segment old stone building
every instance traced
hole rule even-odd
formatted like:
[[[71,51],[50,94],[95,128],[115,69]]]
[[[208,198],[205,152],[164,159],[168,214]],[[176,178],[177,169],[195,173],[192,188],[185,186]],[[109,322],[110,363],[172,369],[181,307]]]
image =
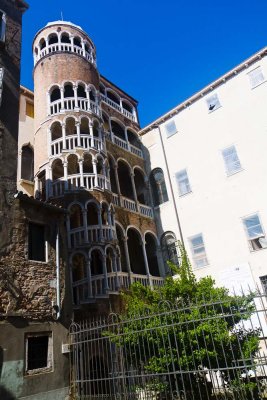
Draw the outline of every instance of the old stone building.
[[[0,262],[2,276],[0,290],[0,304],[1,322],[0,341],[2,356],[1,384],[17,398],[46,399],[62,399],[68,394],[68,330],[71,320],[108,314],[111,309],[118,309],[118,295],[120,290],[128,288],[132,282],[140,282],[151,287],[161,285],[165,275],[153,213],[144,156],[145,151],[138,137],[139,127],[137,109],[137,101],[100,74],[97,69],[96,50],[92,41],[80,27],[66,21],[57,21],[48,24],[36,34],[33,43],[34,69],[34,93],[21,86],[19,103],[19,74],[17,78],[17,99],[15,111],[19,119],[19,135],[14,137],[12,148],[14,162],[10,198],[10,208],[7,213],[5,237],[8,242]],[[95,351],[94,362],[98,365],[102,356]],[[5,155],[11,154],[8,148]]]

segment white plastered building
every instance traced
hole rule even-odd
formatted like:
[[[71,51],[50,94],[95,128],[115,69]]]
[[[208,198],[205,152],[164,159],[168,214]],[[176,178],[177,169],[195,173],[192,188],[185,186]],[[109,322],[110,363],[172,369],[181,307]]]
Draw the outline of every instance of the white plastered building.
[[[169,231],[170,252],[174,238],[183,241],[197,277],[209,275],[215,278],[217,284],[236,289],[241,285],[262,286],[267,287],[267,126],[267,47],[260,51],[176,107],[141,130],[142,141],[148,152],[148,164],[158,228],[163,237]]]

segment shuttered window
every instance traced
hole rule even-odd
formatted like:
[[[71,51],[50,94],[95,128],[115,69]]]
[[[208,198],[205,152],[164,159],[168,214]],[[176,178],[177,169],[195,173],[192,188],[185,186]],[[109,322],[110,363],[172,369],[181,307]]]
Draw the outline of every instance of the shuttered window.
[[[255,69],[248,73],[249,81],[250,79],[251,88],[253,88],[259,85],[263,82],[265,81],[265,80],[261,67],[259,67]]]
[[[182,196],[186,194],[191,192],[191,188],[187,173],[186,169],[185,169],[176,173],[176,179],[178,187],[179,195]]]
[[[227,175],[230,175],[240,171],[241,170],[242,170],[241,164],[238,156],[236,150],[235,146],[231,146],[222,150],[222,153],[225,165]]]

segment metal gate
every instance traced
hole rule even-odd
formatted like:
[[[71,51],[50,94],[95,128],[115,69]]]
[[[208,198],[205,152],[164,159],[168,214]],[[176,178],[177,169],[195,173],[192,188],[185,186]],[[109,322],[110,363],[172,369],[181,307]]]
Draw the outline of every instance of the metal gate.
[[[249,308],[245,306],[241,296],[237,304],[226,304],[225,299],[207,300],[197,304],[193,303],[185,304],[180,302],[175,305],[165,302],[159,306],[159,312],[152,314],[148,311],[132,318],[124,319],[115,314],[110,314],[108,318],[74,323],[70,326],[71,354],[71,384],[72,398],[82,400],[104,399],[165,400],[202,400],[217,399],[250,400],[267,399],[266,375],[267,371],[267,319],[266,298],[264,294],[259,293],[253,295]]]

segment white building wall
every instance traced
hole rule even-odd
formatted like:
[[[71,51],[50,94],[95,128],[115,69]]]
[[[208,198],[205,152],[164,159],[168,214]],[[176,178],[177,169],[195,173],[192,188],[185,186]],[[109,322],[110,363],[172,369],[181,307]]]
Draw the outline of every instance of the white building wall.
[[[192,255],[188,238],[199,233],[203,234],[208,262],[208,266],[194,270],[198,277],[212,275],[218,284],[232,285],[259,283],[259,276],[267,275],[267,248],[251,252],[241,218],[251,214],[259,213],[263,228],[267,234],[267,159],[266,155],[267,143],[267,81],[252,89],[247,73],[260,65],[267,80],[267,58],[264,57],[220,85],[165,122],[160,122],[160,127],[170,173],[170,183],[169,181],[158,129],[155,128],[142,136],[143,144],[148,147],[150,158],[150,169],[161,167],[164,172],[170,201],[158,207],[160,232],[171,230],[179,237],[179,232],[171,196],[170,184],[172,185],[186,249],[192,261]],[[241,171],[231,176],[227,176],[221,150],[234,144],[242,167]],[[184,196],[179,196],[175,173],[186,168],[192,191]],[[205,99],[216,92],[222,107],[210,112]],[[167,139],[165,125],[171,120],[175,121],[178,132]]]

